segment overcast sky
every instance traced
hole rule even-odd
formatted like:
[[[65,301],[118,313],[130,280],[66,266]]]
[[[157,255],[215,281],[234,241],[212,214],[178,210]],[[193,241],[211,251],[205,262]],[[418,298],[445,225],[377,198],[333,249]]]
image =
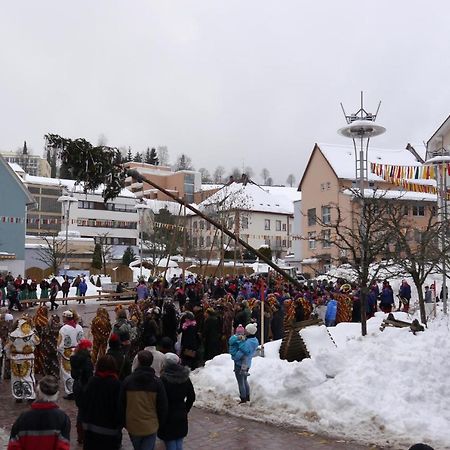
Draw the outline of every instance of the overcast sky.
[[[345,124],[339,101],[350,111],[359,109],[359,91],[365,91],[366,107],[371,112],[382,99],[378,122],[387,128],[387,133],[373,141],[373,145],[396,148],[426,140],[450,113],[450,2],[429,0],[325,1],[277,0],[158,0],[80,0],[75,1],[23,0],[3,2],[0,15],[0,150],[17,149],[25,139],[34,153],[43,153],[43,135],[50,131],[71,138],[84,137],[96,143],[102,134],[110,146],[130,146],[136,152],[151,146],[167,145],[172,162],[183,152],[191,157],[196,168],[205,167],[212,171],[219,164],[228,168],[251,165],[260,180],[261,168],[267,167],[276,183],[284,183],[288,174],[294,173],[298,181],[315,142],[346,143],[335,131]]]

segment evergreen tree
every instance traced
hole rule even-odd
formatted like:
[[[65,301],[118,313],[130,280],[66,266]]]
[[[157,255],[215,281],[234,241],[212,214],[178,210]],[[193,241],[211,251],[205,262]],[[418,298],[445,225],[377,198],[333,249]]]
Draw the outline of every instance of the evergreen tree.
[[[130,263],[136,260],[136,257],[134,251],[132,247],[128,246],[125,250],[123,255],[122,258],[122,264],[128,266],[129,266]]]
[[[50,149],[47,149],[46,155],[46,159],[49,165],[51,166],[51,154]]]
[[[51,167],[51,178],[56,178],[57,176],[57,156],[56,151],[53,151],[51,157],[51,161],[50,165]]]
[[[147,164],[151,164],[150,152],[150,148],[148,146],[145,153],[144,162]]]
[[[59,178],[66,179],[71,179],[72,177],[71,173],[67,164],[63,162],[60,167]]]
[[[133,160],[135,162],[143,162],[143,160],[142,156],[140,152],[137,152],[134,157]]]
[[[157,154],[157,152],[155,148],[152,148],[150,152],[150,164],[155,165],[159,165],[159,160]]]
[[[131,151],[131,147],[128,147],[127,160],[127,162],[129,162],[133,161],[133,156]]]
[[[101,245],[100,243],[96,243],[94,249],[92,261],[92,267],[97,269],[101,269],[102,267],[101,247]]]

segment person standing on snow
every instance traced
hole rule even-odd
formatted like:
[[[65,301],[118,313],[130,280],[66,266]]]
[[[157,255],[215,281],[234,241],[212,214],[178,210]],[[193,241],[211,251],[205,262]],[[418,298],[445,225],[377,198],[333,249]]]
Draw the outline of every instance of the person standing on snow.
[[[245,328],[246,340],[238,337],[237,348],[235,352],[235,347],[236,343],[231,341],[234,337],[233,335],[230,339],[230,353],[232,353],[232,358],[235,364],[234,369],[235,374],[238,385],[240,397],[240,404],[242,404],[250,401],[250,387],[247,380],[253,357],[257,348],[259,343],[256,337],[257,329],[257,325],[254,323],[250,323]]]

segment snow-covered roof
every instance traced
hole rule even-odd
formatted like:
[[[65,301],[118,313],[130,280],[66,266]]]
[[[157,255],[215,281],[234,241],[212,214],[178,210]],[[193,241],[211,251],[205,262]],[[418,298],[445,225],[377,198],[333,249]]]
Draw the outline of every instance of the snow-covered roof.
[[[35,184],[49,186],[59,186],[63,187],[72,192],[77,193],[84,193],[83,187],[83,183],[76,184],[76,181],[74,180],[55,178],[36,176],[26,174],[22,180],[26,184]],[[136,198],[135,194],[126,188],[125,188],[120,191],[119,197]],[[101,195],[104,189],[103,185],[101,185],[92,193],[97,195]]]
[[[339,179],[355,179],[355,156],[353,146],[333,144],[319,143],[317,145],[333,169]],[[421,166],[422,164],[416,160],[415,156],[408,149],[383,149],[374,147],[369,144],[368,161],[381,164],[409,166]],[[381,177],[370,172],[369,170],[368,178],[372,181],[384,181]]]
[[[297,190],[297,187],[281,186],[260,186],[265,190],[266,190],[271,194],[272,194],[289,198],[292,202],[301,200],[301,196],[302,196],[301,192]]]
[[[411,191],[399,190],[364,189],[364,194],[367,199],[374,198],[395,199],[401,201],[416,201],[437,202],[437,194],[415,192]],[[358,189],[346,189],[342,192],[346,195],[353,196]]]
[[[15,163],[8,162],[9,165],[14,172],[18,174],[24,174],[25,172],[24,170],[19,164]]]
[[[217,205],[220,210],[238,209],[248,211],[277,213],[280,214],[288,214],[292,215],[294,212],[293,202],[291,198],[291,194],[287,195],[270,193],[266,188],[250,183],[245,185],[235,182],[226,186],[221,189],[199,204],[199,209],[204,210],[209,207]]]
[[[206,191],[218,189],[222,188],[224,186],[223,182],[222,184],[202,183],[201,187],[201,191]]]

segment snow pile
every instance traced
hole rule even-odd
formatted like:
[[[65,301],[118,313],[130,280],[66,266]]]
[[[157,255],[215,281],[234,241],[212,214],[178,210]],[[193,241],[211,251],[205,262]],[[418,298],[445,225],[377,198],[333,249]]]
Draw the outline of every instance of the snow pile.
[[[447,355],[450,338],[448,319],[438,319],[429,325],[428,330],[415,336],[407,329],[387,328],[381,333],[378,328],[385,314],[379,313],[368,322],[369,335],[364,338],[360,337],[360,324],[342,324],[329,330],[338,346],[324,344],[322,351],[317,346],[317,336],[305,337],[313,342],[312,358],[297,362],[289,363],[278,358],[279,341],[265,345],[265,358],[255,357],[250,371],[251,405],[237,405],[238,391],[233,371],[233,362],[228,354],[220,355],[192,374],[192,379],[197,392],[197,405],[203,406],[261,420],[304,427],[313,432],[329,433],[343,438],[381,445],[391,445],[407,448],[414,442],[426,442],[437,448],[450,448],[450,403],[450,384],[446,381],[450,370],[450,360]]]

